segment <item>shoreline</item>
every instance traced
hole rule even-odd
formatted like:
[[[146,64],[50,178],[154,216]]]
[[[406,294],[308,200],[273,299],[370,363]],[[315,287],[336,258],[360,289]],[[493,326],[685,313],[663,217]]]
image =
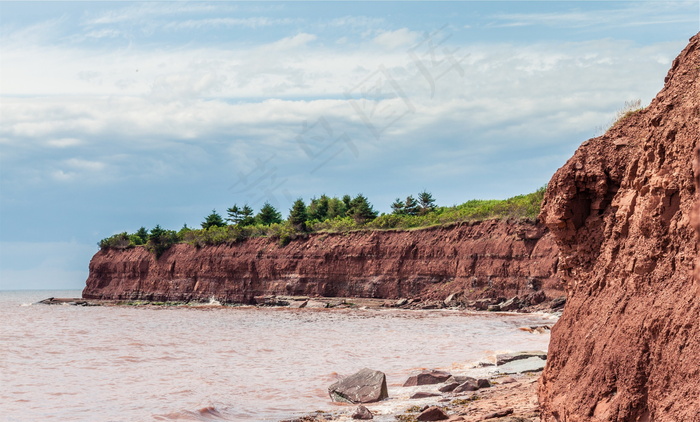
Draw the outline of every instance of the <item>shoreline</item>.
[[[401,396],[363,405],[372,413],[372,420],[379,422],[399,421],[404,422],[414,422],[422,420],[443,420],[457,422],[493,421],[498,422],[540,422],[540,410],[537,395],[537,389],[542,369],[536,371],[493,375],[488,378],[492,386],[455,394],[448,392],[442,393],[437,389],[446,384],[425,385],[417,387],[398,387],[393,389],[405,390]],[[344,410],[318,411],[301,416],[284,419],[278,422],[349,422],[357,419],[352,417],[360,405],[344,405]],[[423,412],[431,412],[444,415],[441,418],[419,418]],[[433,394],[433,397],[415,398],[411,397],[416,393]]]
[[[220,308],[254,307],[261,308],[302,309],[370,309],[425,310],[457,310],[481,312],[491,314],[513,314],[538,313],[560,317],[566,302],[566,298],[557,298],[535,305],[512,309],[508,308],[502,309],[498,303],[510,302],[514,299],[479,300],[466,303],[448,300],[440,301],[424,301],[420,299],[391,299],[348,297],[278,296],[272,295],[256,296],[256,304],[222,303],[213,297],[208,302],[202,301],[155,301],[149,300],[64,298],[50,297],[36,302],[36,304],[53,305],[92,306],[111,306],[166,307],[177,306],[199,308],[203,307]],[[488,304],[487,300],[494,304]]]

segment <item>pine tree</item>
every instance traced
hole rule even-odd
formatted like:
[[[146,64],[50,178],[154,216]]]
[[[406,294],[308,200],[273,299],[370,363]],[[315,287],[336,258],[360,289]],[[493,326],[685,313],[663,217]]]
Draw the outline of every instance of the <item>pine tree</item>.
[[[140,238],[141,242],[140,244],[145,244],[148,240],[149,236],[148,231],[145,227],[141,227],[136,231],[135,235]]]
[[[319,199],[313,198],[310,203],[308,209],[308,214],[309,220],[326,221],[329,217],[329,204],[330,198],[323,194]]]
[[[435,201],[430,193],[424,190],[424,191],[418,194],[419,198],[418,199],[420,207],[419,211],[420,215],[424,215],[430,212],[435,210],[436,206],[435,205]]]
[[[308,221],[308,216],[306,206],[302,198],[298,198],[294,203],[290,211],[288,219],[290,223],[296,230],[301,231],[307,231],[306,221]]]
[[[203,229],[207,229],[213,226],[222,227],[226,226],[226,224],[222,217],[214,210],[211,211],[213,212],[204,219],[206,220],[202,222],[201,225]]]
[[[255,220],[260,224],[268,226],[277,223],[282,223],[281,215],[269,202],[265,202],[259,213],[255,216]]]
[[[226,218],[226,221],[228,221],[234,224],[238,224],[240,222],[241,218],[241,209],[236,205],[238,204],[234,204],[233,206],[227,209],[228,218]]]
[[[332,197],[334,198],[329,199],[328,206],[327,219],[333,219],[339,217],[341,218],[346,216],[347,208],[344,202],[336,197]]]
[[[405,210],[405,214],[414,216],[418,214],[419,210],[419,205],[415,198],[413,196],[409,195],[406,199],[404,209]]]
[[[255,224],[254,211],[248,204],[245,204],[241,210],[240,211],[241,218],[240,223],[241,226],[248,226],[253,225]]]
[[[351,200],[351,203],[348,211],[348,215],[352,217],[357,224],[363,224],[376,218],[378,213],[374,210],[372,206],[368,201],[362,194],[358,194],[356,197]]]
[[[398,215],[404,215],[406,214],[405,209],[405,203],[398,198],[391,204],[392,212],[393,214]]]

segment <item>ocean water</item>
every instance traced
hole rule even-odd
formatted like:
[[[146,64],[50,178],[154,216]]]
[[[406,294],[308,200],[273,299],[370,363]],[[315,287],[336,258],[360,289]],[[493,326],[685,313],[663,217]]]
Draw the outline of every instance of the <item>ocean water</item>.
[[[461,374],[476,361],[487,359],[498,351],[546,350],[550,335],[530,333],[517,329],[522,326],[554,323],[551,317],[540,315],[489,315],[456,311],[332,310],[232,307],[84,307],[64,305],[37,305],[33,303],[48,297],[80,297],[80,291],[27,291],[19,292],[0,292],[0,414],[3,421],[277,421],[318,410],[341,411],[343,406],[331,403],[326,388],[340,377],[366,367],[386,372],[391,397],[402,396],[402,384],[413,371],[433,367]]]

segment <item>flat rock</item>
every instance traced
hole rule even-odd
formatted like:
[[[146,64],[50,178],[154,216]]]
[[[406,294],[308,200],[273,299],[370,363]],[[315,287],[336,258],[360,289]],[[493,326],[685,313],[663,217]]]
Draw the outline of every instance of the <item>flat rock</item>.
[[[443,410],[438,407],[434,406],[428,408],[419,414],[417,418],[418,421],[432,421],[447,420],[448,416],[444,412]]]
[[[306,304],[305,308],[327,308],[328,306],[328,304],[324,302],[318,301],[310,300],[306,302]]]
[[[418,399],[432,397],[436,397],[441,395],[439,394],[427,392],[417,392],[411,396],[410,399]]]
[[[388,398],[388,393],[385,373],[365,368],[356,373],[342,379],[331,385],[328,389],[329,394],[332,400],[336,402],[344,402],[352,404],[376,402]]]
[[[485,420],[503,417],[507,416],[513,413],[513,409],[511,408],[507,408],[509,409],[506,409],[490,413],[486,415],[485,415],[483,419]]]
[[[504,364],[497,367],[496,372],[503,374],[513,374],[533,372],[538,372],[543,370],[545,366],[546,361],[538,357],[530,357],[530,358],[513,361]]]
[[[499,366],[512,361],[532,358],[533,357],[537,357],[545,361],[547,357],[547,353],[542,351],[524,351],[522,352],[518,352],[503,354],[498,354],[496,357],[496,365]]]
[[[416,375],[410,376],[403,385],[404,387],[436,384],[444,382],[452,376],[450,373],[444,371],[434,370],[425,370],[420,373]]]

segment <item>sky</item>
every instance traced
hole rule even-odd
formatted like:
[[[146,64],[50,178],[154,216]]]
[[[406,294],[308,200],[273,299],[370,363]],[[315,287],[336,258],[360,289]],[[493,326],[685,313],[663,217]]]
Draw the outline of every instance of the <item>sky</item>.
[[[184,225],[197,228],[209,212],[247,203],[257,211],[267,200],[286,216],[295,198],[365,194],[379,212],[389,212],[392,201],[427,189],[440,205],[455,205],[471,199],[502,199],[542,188],[584,140],[604,133],[626,101],[640,100],[645,106],[655,97],[674,58],[700,29],[700,2],[696,1],[602,1],[296,2],[105,2],[0,2],[0,289],[82,289],[98,241],[115,233],[159,226],[176,230]]]

